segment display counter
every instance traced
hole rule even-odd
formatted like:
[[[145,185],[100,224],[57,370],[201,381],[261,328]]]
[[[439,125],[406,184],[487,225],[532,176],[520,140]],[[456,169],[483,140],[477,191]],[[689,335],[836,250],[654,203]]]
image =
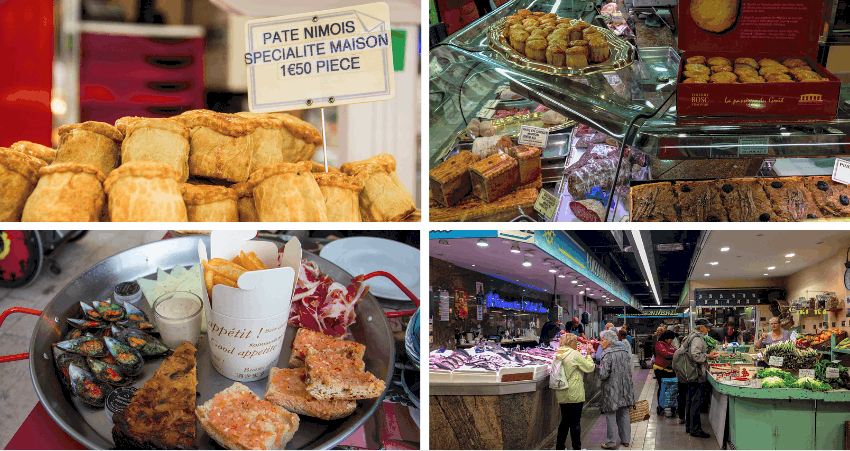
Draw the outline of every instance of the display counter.
[[[554,441],[560,419],[560,410],[554,390],[548,388],[548,376],[534,381],[525,381],[483,384],[430,382],[429,418],[430,422],[430,449],[539,449],[549,442]],[[599,395],[600,384],[595,372],[584,374],[584,380],[586,397],[585,408]]]
[[[721,423],[728,424],[728,441],[737,449],[844,449],[845,422],[850,420],[850,390],[838,390],[823,392],[786,388],[776,389],[729,385],[717,381],[713,376],[709,376],[709,381],[714,391],[711,408],[712,416],[718,415],[716,409],[722,409],[718,418]]]

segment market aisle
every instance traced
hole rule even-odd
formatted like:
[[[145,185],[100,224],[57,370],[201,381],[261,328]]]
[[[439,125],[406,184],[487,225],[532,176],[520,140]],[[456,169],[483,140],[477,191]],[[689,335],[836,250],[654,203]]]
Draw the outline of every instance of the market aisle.
[[[127,249],[161,239],[166,231],[90,231],[87,235],[78,241],[68,245],[56,260],[62,271],[60,275],[55,275],[45,267],[35,282],[28,287],[19,289],[0,289],[0,312],[16,306],[42,310],[64,286],[88,268],[108,257]],[[0,417],[0,449],[4,448],[38,401],[31,379],[28,360],[0,364]],[[37,317],[23,314],[15,314],[8,317],[0,329],[0,355],[24,353],[28,350]]]
[[[706,439],[692,437],[685,432],[684,425],[678,425],[678,418],[670,418],[660,417],[654,413],[658,402],[655,398],[657,382],[653,377],[652,370],[635,368],[634,373],[634,387],[638,400],[646,399],[651,402],[650,412],[652,417],[648,420],[633,424],[631,430],[632,442],[629,448],[620,446],[620,449],[633,449],[656,450],[677,449],[710,450],[719,449],[712,429],[709,423],[707,414],[702,414],[703,429],[712,436]],[[582,446],[586,449],[601,449],[601,445],[606,442],[606,423],[599,413],[597,400],[596,405],[584,410],[582,417]]]

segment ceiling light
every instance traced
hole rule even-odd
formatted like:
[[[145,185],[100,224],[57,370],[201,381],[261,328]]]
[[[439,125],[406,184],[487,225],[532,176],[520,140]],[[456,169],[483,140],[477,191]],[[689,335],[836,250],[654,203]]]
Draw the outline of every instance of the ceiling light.
[[[765,272],[764,276],[768,276],[770,274],[766,273]]]
[[[517,243],[514,243],[511,248],[511,252],[514,253],[520,253],[521,251]]]
[[[557,276],[560,278],[565,278],[565,275],[562,273]]]
[[[472,263],[472,267],[475,267],[477,265],[473,264]]]
[[[704,276],[707,277],[711,275],[709,273],[705,273]]]
[[[649,264],[643,239],[639,230],[631,230],[633,241],[637,248],[638,252],[646,277],[654,283],[649,285],[655,298],[657,305],[660,305],[660,298],[657,291],[652,269]]]
[[[557,271],[554,267],[552,268],[550,268],[549,271],[551,273],[556,273]]]
[[[795,253],[790,253],[785,255],[785,258],[791,258],[795,256]]]
[[[489,244],[485,238],[479,238],[477,242],[477,246],[482,247],[488,247],[489,245]]]
[[[528,257],[525,257],[524,262],[521,264],[525,267],[529,267],[533,265],[532,264],[529,260]]]
[[[582,287],[585,285],[580,283],[576,286]]]
[[[711,262],[708,264],[713,265],[717,265],[720,263],[716,262]]]
[[[724,247],[720,249],[721,252],[725,252],[730,250],[730,248],[728,247]]]
[[[449,246],[449,243],[447,239],[439,239],[438,242],[441,245],[445,246]]]
[[[570,282],[573,284],[578,284],[578,280],[574,279]]]
[[[579,293],[580,295],[584,295],[585,293],[585,291],[580,291]]]
[[[773,266],[769,267],[766,269],[771,270],[775,269],[775,266]]]

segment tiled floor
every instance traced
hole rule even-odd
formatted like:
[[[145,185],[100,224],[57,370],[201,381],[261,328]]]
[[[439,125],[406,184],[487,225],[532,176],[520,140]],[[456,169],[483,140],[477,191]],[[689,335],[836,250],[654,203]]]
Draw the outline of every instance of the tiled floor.
[[[714,450],[719,449],[714,433],[708,420],[708,414],[702,414],[702,420],[703,430],[712,436],[705,439],[692,437],[685,432],[685,426],[678,423],[678,418],[666,418],[656,414],[657,399],[655,399],[657,383],[654,378],[651,370],[644,370],[636,368],[634,375],[634,388],[637,400],[647,399],[651,402],[650,412],[651,416],[649,420],[631,424],[631,442],[628,448],[619,445],[620,450]],[[582,448],[587,449],[601,449],[601,445],[606,442],[606,421],[600,414],[597,406],[588,406],[583,412],[581,424],[582,432]]]
[[[18,306],[42,310],[66,284],[90,267],[104,259],[122,251],[142,244],[159,240],[163,237],[165,231],[91,231],[80,240],[68,245],[57,258],[57,264],[63,271],[57,276],[45,268],[34,283],[28,287],[20,289],[0,289],[0,312]],[[32,384],[28,360],[0,364],[0,449],[4,448],[19,427],[36,404],[38,400]],[[7,318],[0,329],[0,355],[24,353],[28,351],[31,336],[37,320],[35,316],[20,314],[13,314]]]

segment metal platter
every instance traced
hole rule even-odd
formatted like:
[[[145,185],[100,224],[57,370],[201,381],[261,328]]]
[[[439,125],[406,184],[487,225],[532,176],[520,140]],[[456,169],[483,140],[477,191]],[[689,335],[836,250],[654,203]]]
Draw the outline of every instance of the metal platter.
[[[80,312],[79,300],[89,302],[110,297],[116,284],[143,277],[155,278],[157,268],[169,270],[177,265],[187,267],[198,263],[197,244],[201,238],[209,248],[209,236],[169,239],[140,246],[115,255],[93,266],[63,288],[46,307],[36,326],[30,346],[30,366],[32,378],[38,397],[54,421],[77,441],[89,448],[114,448],[111,433],[112,424],[104,409],[95,409],[81,402],[62,386],[54,366],[51,344],[59,341],[69,327],[65,319],[78,317]],[[366,346],[365,367],[388,386],[391,382],[395,355],[393,333],[383,310],[371,294],[367,294],[356,307],[357,321],[349,328],[354,340]],[[383,396],[375,399],[360,400],[354,414],[341,420],[325,421],[300,415],[300,426],[286,449],[324,449],[333,447],[356,431],[373,413]],[[212,368],[207,337],[202,333],[198,344],[197,359],[198,396],[195,405],[200,405],[234,383]],[[348,284],[352,276],[327,260],[305,252],[303,258],[317,263],[321,271],[340,283]],[[132,386],[141,387],[162,363],[163,357],[147,360],[142,374]],[[288,327],[285,335],[278,367],[284,367],[289,359],[291,342],[297,329]],[[221,449],[199,425],[196,436],[199,449]],[[267,378],[258,381],[243,383],[261,398],[265,393]],[[150,315],[151,311],[146,300],[142,300],[136,305]]]
[[[554,66],[532,60],[514,50],[506,41],[502,34],[504,27],[505,19],[500,19],[488,28],[487,34],[490,47],[509,61],[519,66],[551,74],[566,76],[584,76],[600,72],[613,71],[627,67],[634,62],[636,51],[633,46],[619,37],[613,32],[605,28],[593,26],[609,41],[610,53],[609,59],[601,63],[590,63],[587,67],[578,69]]]

